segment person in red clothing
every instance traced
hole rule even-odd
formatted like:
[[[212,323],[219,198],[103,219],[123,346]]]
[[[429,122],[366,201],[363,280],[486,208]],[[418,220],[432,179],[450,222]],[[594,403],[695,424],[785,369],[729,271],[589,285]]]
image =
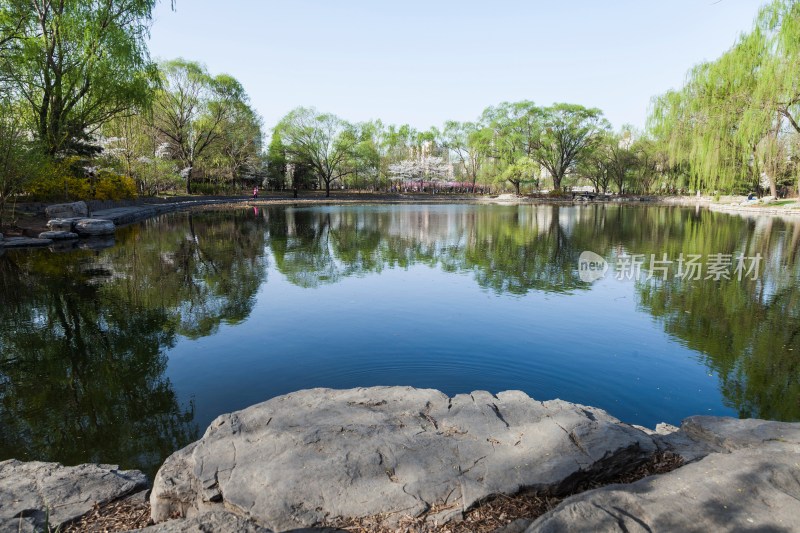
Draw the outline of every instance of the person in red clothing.
[[[253,199],[257,199],[258,195],[258,188],[256,185],[253,190]]]

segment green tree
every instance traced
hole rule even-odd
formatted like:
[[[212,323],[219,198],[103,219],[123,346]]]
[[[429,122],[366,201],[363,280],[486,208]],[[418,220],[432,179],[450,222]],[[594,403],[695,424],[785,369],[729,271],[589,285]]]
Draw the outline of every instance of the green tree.
[[[774,0],[761,9],[752,30],[739,38],[732,48],[715,61],[701,64],[692,69],[683,88],[669,92],[655,99],[649,122],[651,130],[668,146],[671,165],[685,165],[694,188],[729,191],[766,187],[773,196],[777,195],[777,177],[784,171],[790,159],[781,153],[788,136],[800,134],[797,118],[800,111],[800,74],[796,68],[800,55],[800,4],[795,0]]]
[[[170,155],[182,164],[182,174],[186,180],[186,192],[191,194],[194,172],[198,161],[221,141],[229,124],[234,123],[237,111],[247,104],[244,90],[238,81],[227,75],[211,76],[200,63],[178,59],[164,63],[161,67],[162,85],[156,96],[153,115],[153,126],[169,145]]]
[[[149,59],[146,43],[152,10],[157,0],[109,0],[101,2],[90,0],[8,0],[0,4],[0,25],[12,28],[12,33],[3,35],[4,44],[0,43],[0,69],[14,94],[19,95],[26,106],[26,116],[30,128],[42,142],[45,150],[49,154],[97,152],[90,137],[105,121],[148,101],[156,78],[156,69]]]
[[[330,187],[332,182],[339,180],[355,171],[355,167],[352,163],[356,155],[356,151],[361,139],[355,127],[342,119],[331,114],[320,113],[314,109],[301,107],[292,111],[283,118],[275,129],[280,135],[286,147],[286,151],[293,162],[307,164],[325,186],[326,197],[330,197]]]
[[[266,180],[265,185],[272,189],[281,190],[290,184],[286,184],[287,170],[287,158],[286,151],[279,132],[274,131],[267,152],[267,161]]]
[[[210,154],[211,165],[216,169],[219,181],[235,187],[239,181],[249,181],[250,185],[260,182],[263,161],[262,156],[263,137],[262,128],[262,119],[246,102],[235,102],[227,120],[222,123],[220,137]]]
[[[444,146],[455,156],[454,160],[462,175],[471,185],[471,192],[475,192],[476,185],[484,159],[484,152],[481,148],[479,136],[480,127],[477,123],[467,122],[447,121],[442,133]]]
[[[9,200],[22,191],[27,183],[35,174],[37,167],[38,146],[28,140],[19,111],[8,99],[0,95],[0,227],[3,226]]]
[[[538,165],[527,156],[523,156],[511,164],[506,167],[499,177],[500,181],[509,181],[515,188],[516,195],[520,195],[520,187],[522,183],[534,181],[538,183],[537,175],[538,169]]]
[[[564,177],[597,139],[600,133],[609,128],[608,122],[602,117],[602,112],[595,108],[587,108],[574,104],[559,103],[536,111],[537,120],[535,134],[530,138],[529,156],[549,172],[556,190],[561,189]]]

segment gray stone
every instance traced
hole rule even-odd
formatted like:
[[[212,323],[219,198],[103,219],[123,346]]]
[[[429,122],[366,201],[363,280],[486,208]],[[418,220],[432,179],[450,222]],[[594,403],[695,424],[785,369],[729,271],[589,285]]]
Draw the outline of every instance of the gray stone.
[[[47,224],[49,230],[54,231],[61,231],[72,232],[74,226],[77,221],[82,220],[82,216],[77,218],[58,218],[49,220]]]
[[[89,215],[87,204],[82,201],[62,204],[57,204],[49,206],[45,209],[45,213],[48,219],[78,217],[88,217]]]
[[[756,531],[771,532],[800,531],[800,454],[796,446],[786,445],[783,451],[765,451],[761,449],[744,449],[729,453],[714,453],[697,462],[686,465],[670,473],[646,478],[629,485],[613,485],[580,494],[567,499],[554,509],[539,518],[527,529],[526,533],[575,532],[632,532],[671,531],[691,532]]]
[[[605,478],[637,466],[657,450],[652,438],[599,410],[559,401],[537,402],[518,390],[500,393],[476,392],[450,398],[438,391],[395,386],[347,390],[313,389],[282,396],[235,413],[217,417],[201,439],[170,456],[158,472],[150,498],[153,521],[162,522],[175,513],[185,516],[222,508],[253,519],[265,527],[280,530],[312,526],[326,520],[384,515],[388,524],[435,509],[427,518],[440,524],[454,518],[480,500],[494,494],[514,494],[522,488],[550,489],[559,492],[570,491],[578,481],[588,477]]]
[[[53,241],[49,239],[39,239],[23,237],[13,237],[7,238],[3,241],[3,246],[6,248],[18,248],[41,247],[50,245]]]
[[[630,485],[609,486],[572,497],[541,517],[528,528],[527,532],[582,531],[800,531],[800,424],[760,420],[702,416],[694,416],[683,421],[680,430],[666,424],[655,438],[659,446],[679,453],[688,461],[695,461],[669,473],[644,479]]]
[[[132,530],[141,533],[273,533],[268,529],[264,528],[253,522],[226,511],[220,510],[205,513],[189,518],[172,520],[142,529]]]
[[[116,466],[87,464],[71,467],[65,467],[57,463],[33,462],[22,462],[12,459],[0,462],[0,531],[30,532],[43,530],[46,524],[54,528],[78,518],[91,511],[94,505],[107,503],[147,486],[147,477],[139,471],[120,471]]]
[[[700,416],[693,416],[684,420],[681,425],[681,431],[693,440],[710,445],[719,451],[732,451],[747,448],[756,448],[763,450],[775,447],[782,450],[787,444],[800,448],[800,424],[794,423],[778,422],[755,419],[738,419],[726,417]]]
[[[75,222],[73,228],[74,232],[82,236],[88,236],[111,235],[115,233],[115,226],[113,222],[103,219],[84,218]]]
[[[39,239],[48,239],[56,241],[63,240],[68,240],[75,239],[79,238],[78,234],[72,232],[64,231],[47,231],[39,234]]]
[[[702,458],[711,453],[731,451],[748,448],[765,450],[788,443],[800,447],[800,424],[768,421],[756,419],[739,419],[724,417],[700,416],[692,416],[683,421],[679,430],[659,435],[655,439],[660,448],[679,454],[688,462]]]

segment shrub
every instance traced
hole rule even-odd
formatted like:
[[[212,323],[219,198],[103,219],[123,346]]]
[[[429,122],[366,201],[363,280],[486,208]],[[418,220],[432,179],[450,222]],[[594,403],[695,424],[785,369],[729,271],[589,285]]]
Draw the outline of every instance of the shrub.
[[[91,197],[91,190],[89,182],[86,178],[75,176],[71,159],[44,163],[37,174],[26,187],[26,191],[31,198],[38,201],[71,200],[87,199]]]
[[[137,197],[137,189],[134,180],[129,177],[120,175],[109,171],[100,171],[96,179],[94,198],[98,200],[120,200]]]
[[[102,200],[118,200],[136,197],[137,193],[135,182],[131,178],[104,170],[99,171],[93,181],[84,176],[84,168],[81,160],[77,158],[67,158],[63,160],[47,162],[41,165],[37,176],[33,178],[25,190],[31,199],[39,201],[67,201],[97,199]]]

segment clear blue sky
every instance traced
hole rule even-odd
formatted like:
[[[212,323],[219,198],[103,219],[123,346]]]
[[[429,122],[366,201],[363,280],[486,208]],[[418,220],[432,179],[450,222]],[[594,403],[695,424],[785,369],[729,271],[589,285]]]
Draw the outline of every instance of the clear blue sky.
[[[475,120],[485,107],[505,101],[528,99],[542,105],[563,101],[601,108],[616,128],[627,122],[642,128],[651,96],[681,85],[688,69],[698,62],[715,58],[732,45],[739,33],[750,29],[761,0],[528,0],[461,1],[289,0],[177,0],[177,10],[172,13],[166,0],[158,6],[152,30],[151,53],[158,59],[184,58],[202,61],[212,73],[227,72],[241,81],[269,129],[294,106],[313,106],[355,122],[377,117],[388,123],[408,123],[420,129],[442,125],[445,120]]]

